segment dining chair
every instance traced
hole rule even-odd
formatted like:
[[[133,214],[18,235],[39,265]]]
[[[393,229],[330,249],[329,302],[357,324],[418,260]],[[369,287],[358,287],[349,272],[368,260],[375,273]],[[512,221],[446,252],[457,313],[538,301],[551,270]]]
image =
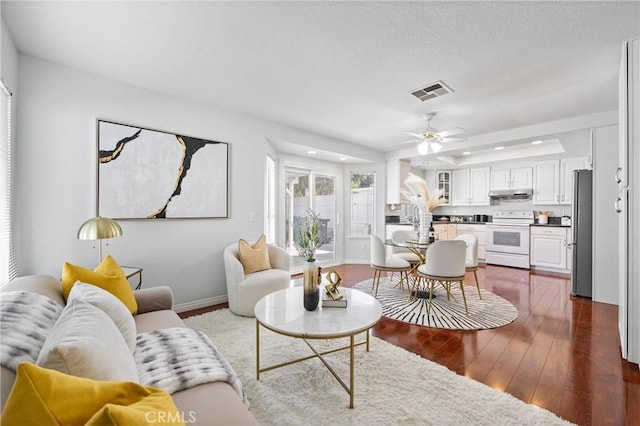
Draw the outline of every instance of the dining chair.
[[[478,241],[477,236],[470,234],[461,234],[456,237],[455,240],[461,240],[465,242],[466,246],[466,259],[465,268],[466,272],[473,272],[478,293],[480,300],[482,297],[477,276],[478,264]]]
[[[407,261],[413,265],[424,262],[422,258],[416,253],[410,249],[402,247],[392,246],[391,249],[391,255],[395,257],[403,259]],[[399,230],[393,231],[391,235],[391,239],[396,242],[405,242],[411,240],[418,240],[418,235],[417,231],[412,230]]]
[[[432,243],[427,250],[427,256],[428,260],[425,264],[418,266],[417,273],[422,280],[417,280],[411,292],[416,298],[421,281],[425,283],[425,289],[427,289],[433,294],[435,284],[438,283],[444,288],[447,293],[447,298],[452,297],[451,290],[453,283],[459,283],[463,298],[466,312],[468,315],[468,308],[463,284],[465,275],[466,251],[466,242],[459,240],[445,240]],[[426,313],[430,312],[432,301],[432,297],[430,297]]]
[[[412,269],[411,263],[403,259],[391,256],[386,256],[384,244],[382,240],[377,236],[371,233],[370,237],[371,247],[371,266],[374,270],[374,276],[372,285],[372,289],[374,289],[374,297],[377,297],[379,282],[382,272],[400,272],[400,280],[399,284],[402,289],[405,282],[408,288],[411,289],[408,272]]]

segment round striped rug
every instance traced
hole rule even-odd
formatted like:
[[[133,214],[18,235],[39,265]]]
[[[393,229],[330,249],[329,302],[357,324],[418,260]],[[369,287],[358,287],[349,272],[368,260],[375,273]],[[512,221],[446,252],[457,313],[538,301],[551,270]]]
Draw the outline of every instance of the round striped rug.
[[[456,330],[476,330],[496,328],[508,324],[517,318],[518,312],[515,306],[505,299],[481,288],[482,299],[479,299],[475,285],[465,285],[465,292],[468,308],[468,315],[465,311],[462,295],[458,286],[454,284],[452,293],[456,300],[447,300],[446,293],[442,287],[436,286],[434,292],[436,296],[432,301],[431,311],[427,316],[428,299],[418,298],[412,301],[408,301],[408,291],[399,289],[394,287],[396,280],[392,284],[388,277],[381,277],[377,297],[383,308],[383,316],[393,319],[422,326]],[[372,284],[373,278],[358,283],[352,287],[373,296]]]

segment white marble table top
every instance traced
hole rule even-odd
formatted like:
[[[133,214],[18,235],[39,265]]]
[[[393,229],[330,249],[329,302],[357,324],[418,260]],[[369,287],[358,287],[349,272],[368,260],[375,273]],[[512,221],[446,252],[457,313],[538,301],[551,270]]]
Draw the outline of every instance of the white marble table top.
[[[347,288],[341,288],[349,302],[346,308],[323,308],[321,299],[315,311],[306,311],[303,305],[303,288],[298,286],[285,289],[269,294],[258,301],[255,307],[255,315],[258,322],[267,328],[279,333],[295,337],[312,338],[335,338],[353,335],[367,330],[377,323],[381,317],[382,311],[381,305],[377,299],[360,291]]]

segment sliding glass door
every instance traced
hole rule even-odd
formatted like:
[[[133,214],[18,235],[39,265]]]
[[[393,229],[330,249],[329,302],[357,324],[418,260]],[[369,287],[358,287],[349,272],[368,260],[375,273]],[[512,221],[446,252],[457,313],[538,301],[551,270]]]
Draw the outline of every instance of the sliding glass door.
[[[336,207],[336,177],[324,173],[290,167],[285,167],[285,247],[291,257],[291,267],[303,265],[304,260],[299,257],[294,245],[295,229],[300,219],[307,215],[308,209],[313,209],[318,215],[320,222],[320,229],[324,239],[324,243],[316,252],[316,260],[322,264],[335,260]]]

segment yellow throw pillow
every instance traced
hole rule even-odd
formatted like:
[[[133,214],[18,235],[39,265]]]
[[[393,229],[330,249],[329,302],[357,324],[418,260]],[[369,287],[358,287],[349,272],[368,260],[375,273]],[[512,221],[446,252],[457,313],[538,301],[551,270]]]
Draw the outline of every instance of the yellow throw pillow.
[[[180,414],[171,397],[163,390],[151,387],[146,387],[133,382],[99,381],[68,375],[24,362],[18,366],[16,378],[1,415],[0,422],[3,426],[16,425],[69,425],[84,424],[91,420],[96,424],[106,418],[121,419],[128,406],[136,414],[128,419],[141,419],[139,415],[150,417],[146,423],[154,422],[160,424],[183,424]],[[132,420],[127,424],[145,424],[145,422]],[[171,419],[172,423],[162,423],[157,420],[163,419]],[[114,410],[119,414],[113,415],[113,405],[118,407]]]
[[[108,403],[92,417],[84,426],[137,425],[170,425],[172,426],[185,425],[182,417],[182,413],[178,410],[169,394],[163,391],[152,393],[148,396],[128,406]]]
[[[62,277],[62,287],[63,295],[66,300],[74,284],[79,281],[97,286],[109,292],[122,301],[131,313],[136,314],[138,307],[133,292],[124,272],[115,260],[108,254],[94,271],[75,265],[65,262],[63,266]]]
[[[245,275],[248,274],[264,270],[271,269],[271,266],[268,253],[268,249],[265,235],[263,235],[252,245],[240,238],[238,245],[239,257],[243,267]]]

